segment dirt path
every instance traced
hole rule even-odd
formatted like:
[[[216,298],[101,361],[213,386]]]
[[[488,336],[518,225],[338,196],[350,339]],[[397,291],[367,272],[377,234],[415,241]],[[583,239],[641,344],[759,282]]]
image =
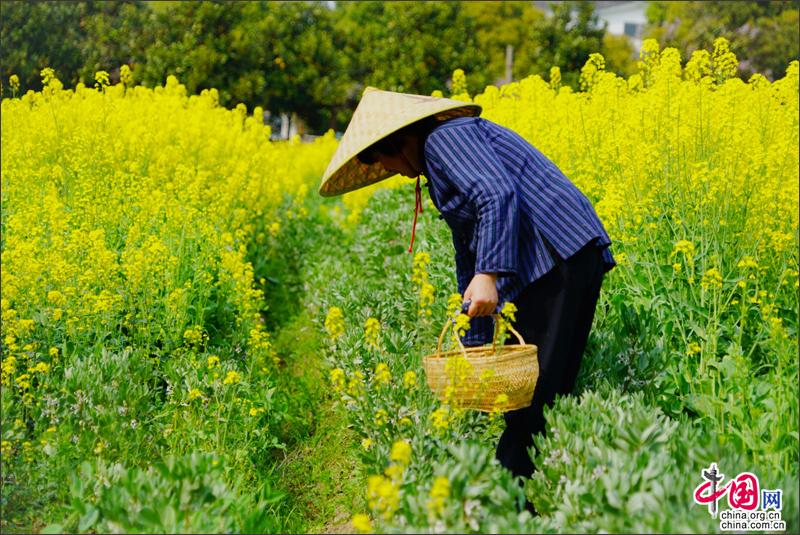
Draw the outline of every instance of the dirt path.
[[[303,377],[318,394],[317,403],[309,417],[313,420],[309,435],[300,443],[289,449],[277,468],[283,488],[291,494],[293,512],[307,533],[353,533],[352,514],[366,511],[365,495],[366,479],[361,472],[361,462],[358,457],[359,445],[357,433],[349,427],[346,410],[337,403],[335,398],[328,390],[322,353],[323,349],[314,326],[306,316],[300,316],[282,330],[283,334],[276,339],[275,347],[294,375]]]

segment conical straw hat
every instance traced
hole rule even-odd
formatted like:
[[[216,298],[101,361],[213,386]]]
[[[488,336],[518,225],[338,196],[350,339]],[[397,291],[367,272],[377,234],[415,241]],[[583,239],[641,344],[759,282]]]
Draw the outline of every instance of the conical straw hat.
[[[332,196],[342,194],[374,183],[392,176],[396,173],[385,169],[380,162],[370,165],[362,164],[356,156],[366,148],[402,128],[426,117],[434,116],[439,120],[462,116],[478,116],[482,109],[480,105],[449,99],[386,91],[367,86],[349,124],[325,172],[319,190],[321,196]]]

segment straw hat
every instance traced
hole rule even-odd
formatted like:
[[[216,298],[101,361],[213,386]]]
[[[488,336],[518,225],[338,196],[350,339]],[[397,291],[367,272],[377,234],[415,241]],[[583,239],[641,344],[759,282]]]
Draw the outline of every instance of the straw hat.
[[[367,86],[348,126],[325,172],[319,190],[321,196],[334,196],[358,189],[390,177],[396,174],[385,169],[379,161],[369,166],[358,161],[357,154],[382,139],[408,125],[430,116],[434,116],[439,120],[462,116],[478,116],[482,109],[480,105],[449,99],[380,90],[374,87]]]

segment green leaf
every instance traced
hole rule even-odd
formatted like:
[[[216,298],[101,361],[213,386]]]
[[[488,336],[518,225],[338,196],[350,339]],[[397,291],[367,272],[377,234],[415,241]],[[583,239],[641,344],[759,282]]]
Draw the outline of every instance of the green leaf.
[[[94,526],[97,521],[99,517],[99,513],[98,509],[94,507],[90,507],[86,514],[82,517],[79,523],[78,531],[85,531]]]

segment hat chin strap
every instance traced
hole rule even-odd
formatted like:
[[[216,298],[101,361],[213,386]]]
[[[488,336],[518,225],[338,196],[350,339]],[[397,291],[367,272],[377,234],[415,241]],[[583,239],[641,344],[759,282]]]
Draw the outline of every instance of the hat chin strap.
[[[412,229],[412,233],[410,245],[408,249],[408,253],[412,253],[415,237],[415,231],[418,217],[418,213],[422,213],[423,209],[421,195],[420,177],[418,173],[416,178],[415,193],[415,208]],[[402,147],[398,147],[397,143],[392,139],[392,144],[397,152],[402,156],[402,157],[412,170],[414,167],[409,160],[403,151]]]
[[[420,179],[418,175],[416,179],[415,194],[415,208],[412,229],[412,233],[410,245],[407,252],[411,253],[413,249],[413,245],[415,237],[415,231],[417,220],[418,213],[422,213],[423,209],[422,205]]]

